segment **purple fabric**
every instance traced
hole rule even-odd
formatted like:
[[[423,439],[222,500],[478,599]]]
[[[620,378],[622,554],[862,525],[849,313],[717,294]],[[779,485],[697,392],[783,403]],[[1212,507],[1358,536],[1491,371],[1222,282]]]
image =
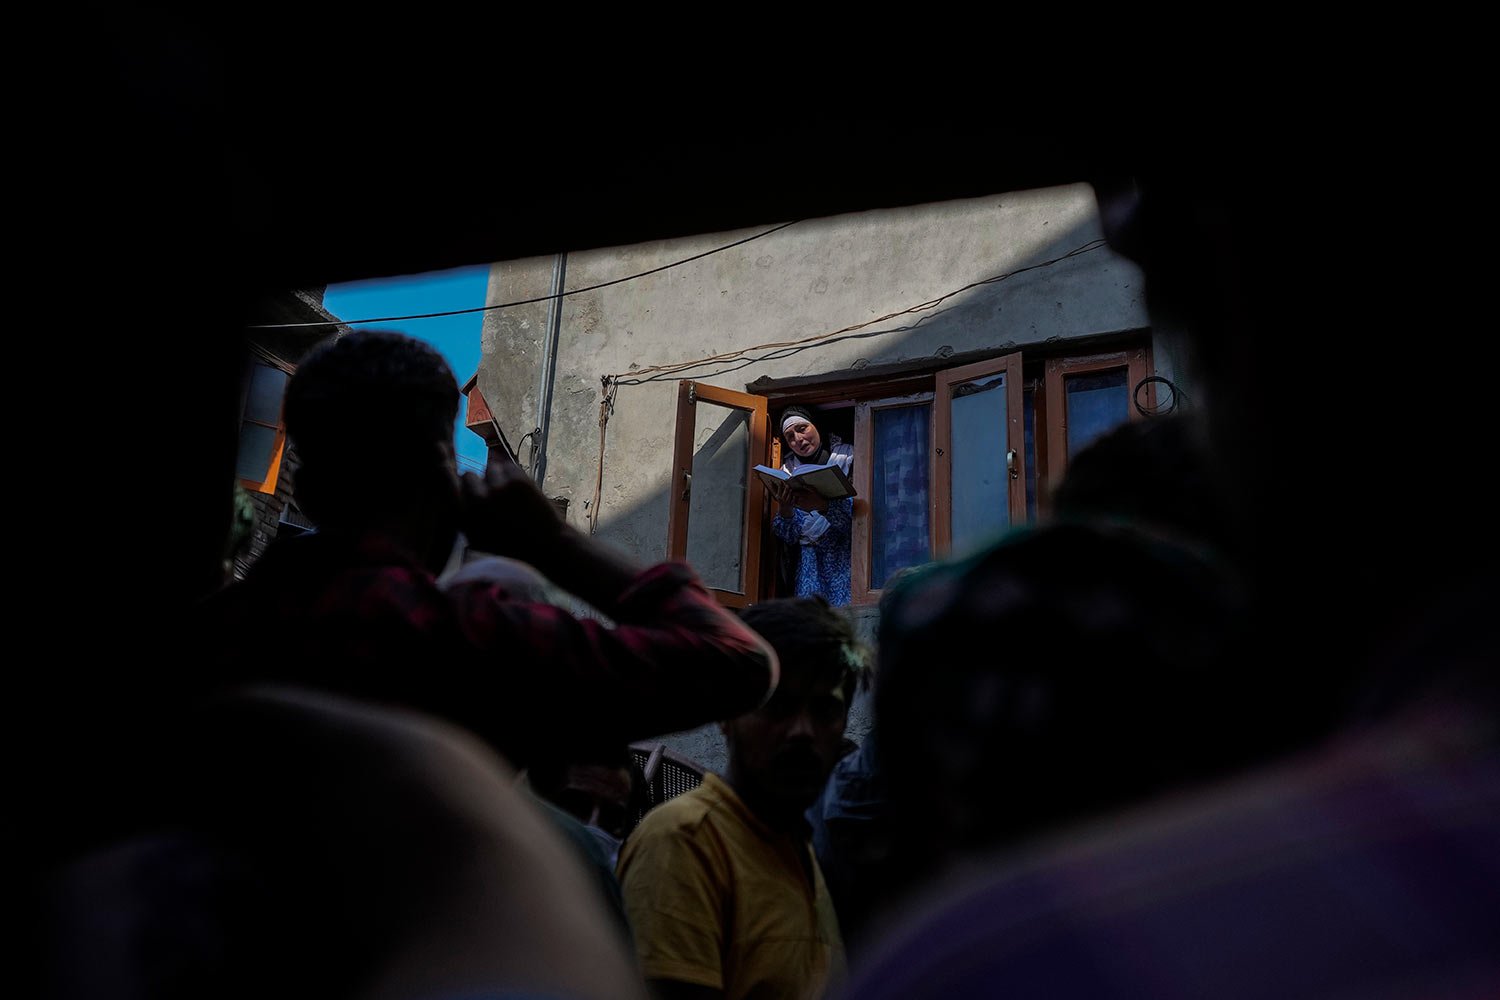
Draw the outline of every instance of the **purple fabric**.
[[[1500,996],[1500,755],[1493,743],[1493,721],[1459,711],[1433,714],[1344,742],[1314,759],[1072,837],[1062,846],[973,871],[868,951],[873,958],[850,980],[850,998],[1083,997],[1234,998]]]

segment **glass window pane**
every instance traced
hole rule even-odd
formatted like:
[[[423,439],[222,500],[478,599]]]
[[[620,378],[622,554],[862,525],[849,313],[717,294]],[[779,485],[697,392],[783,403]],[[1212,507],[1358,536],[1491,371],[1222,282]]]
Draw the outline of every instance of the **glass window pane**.
[[[895,571],[930,560],[930,404],[884,409],[873,411],[873,453],[871,511],[871,570],[870,589],[880,589]]]
[[[245,409],[245,419],[274,426],[279,424],[284,392],[288,377],[285,372],[267,365],[255,364],[253,368]]]
[[[964,556],[1009,526],[1007,454],[1008,447],[1007,400],[1004,372],[954,386],[951,407],[952,431],[951,450],[952,554]]]
[[[1127,421],[1129,417],[1129,402],[1126,369],[1118,369],[1113,371],[1070,376],[1065,379],[1066,414],[1068,455],[1072,456],[1102,434]]]
[[[750,460],[749,411],[699,401],[695,408],[695,431],[686,558],[709,588],[743,594],[743,558],[747,495],[747,479]]]
[[[275,429],[252,424],[241,424],[236,473],[237,478],[259,483],[266,481],[274,453],[277,433]]]

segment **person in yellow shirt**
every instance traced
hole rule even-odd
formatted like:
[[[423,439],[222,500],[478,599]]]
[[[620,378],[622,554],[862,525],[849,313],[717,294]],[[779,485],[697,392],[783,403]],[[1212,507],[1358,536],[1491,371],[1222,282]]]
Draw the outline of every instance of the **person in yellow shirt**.
[[[833,907],[811,847],[804,812],[818,796],[840,754],[849,703],[865,659],[848,621],[819,597],[768,601],[745,609],[741,618],[773,646],[782,665],[781,681],[769,701],[758,710],[722,724],[730,756],[724,778],[709,773],[699,787],[649,811],[622,849],[618,873],[644,976],[661,998],[809,998],[821,996],[844,976],[844,949]]]

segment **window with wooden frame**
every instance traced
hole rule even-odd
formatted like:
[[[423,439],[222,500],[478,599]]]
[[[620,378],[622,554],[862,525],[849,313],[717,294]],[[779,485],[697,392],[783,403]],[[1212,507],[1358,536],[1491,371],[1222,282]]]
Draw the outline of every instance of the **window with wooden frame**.
[[[890,577],[902,568],[934,559],[937,489],[932,437],[935,424],[932,391],[923,391],[858,402],[856,406],[854,475],[856,492],[851,533],[851,603],[868,603]]]
[[[668,558],[690,562],[713,595],[724,605],[741,608],[761,598],[761,572],[765,557],[761,543],[765,512],[764,486],[749,470],[767,460],[768,400],[764,397],[691,381],[679,382],[673,465],[669,490]]]
[[[1037,519],[1072,455],[1102,433],[1155,408],[1149,345],[1121,348],[1032,358],[1020,351],[940,369],[820,385],[803,382],[764,394],[741,393],[689,381],[680,383],[669,536],[670,556],[691,562],[723,603],[738,606],[784,593],[774,570],[778,544],[766,525],[772,513],[759,479],[748,471],[756,464],[780,465],[781,440],[769,417],[794,403],[817,407],[837,436],[849,438],[854,448],[851,603],[876,604],[888,579],[905,567],[977,550],[1011,527]]]
[[[257,361],[252,366],[241,419],[236,474],[241,485],[248,490],[269,494],[275,493],[286,440],[285,426],[282,422],[282,404],[289,376],[282,369]]]
[[[1155,409],[1154,383],[1146,381],[1152,372],[1148,348],[1139,347],[1110,353],[1050,358],[1045,361],[1045,399],[1051,403],[1046,412],[1047,471],[1047,494],[1061,480],[1069,458],[1107,431]]]

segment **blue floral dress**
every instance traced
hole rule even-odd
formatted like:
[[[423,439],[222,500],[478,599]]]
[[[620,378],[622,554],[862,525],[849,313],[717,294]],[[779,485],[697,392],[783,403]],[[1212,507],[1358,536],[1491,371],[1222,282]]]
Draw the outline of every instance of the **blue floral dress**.
[[[851,597],[851,531],[853,498],[848,497],[829,502],[826,511],[820,513],[794,509],[790,516],[774,516],[771,530],[787,545],[797,547],[798,554],[795,593],[799,597],[821,595],[834,607],[848,605]],[[846,474],[852,474],[853,447],[830,435],[830,463],[837,463]],[[793,454],[781,467],[790,473],[802,462]]]

